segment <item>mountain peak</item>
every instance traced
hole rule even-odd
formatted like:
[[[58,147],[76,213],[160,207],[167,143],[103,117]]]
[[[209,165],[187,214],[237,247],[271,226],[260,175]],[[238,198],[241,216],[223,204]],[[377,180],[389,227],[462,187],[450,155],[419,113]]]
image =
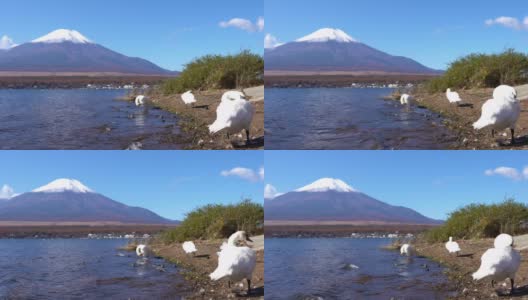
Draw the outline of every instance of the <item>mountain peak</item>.
[[[358,42],[356,40],[343,31],[339,29],[329,28],[322,28],[308,35],[296,40],[298,42],[322,42],[335,41],[341,43],[345,43]]]
[[[76,193],[93,193],[93,191],[84,185],[80,181],[73,179],[61,179],[57,179],[44,186],[37,188],[31,192],[54,193],[63,192],[68,191]]]
[[[44,36],[39,38],[32,41],[32,43],[57,43],[70,42],[76,44],[89,44],[93,42],[87,38],[77,31],[73,30],[63,29],[58,29]]]
[[[322,178],[310,184],[296,190],[296,192],[324,192],[328,191],[345,192],[356,192],[358,191],[347,184],[343,181],[339,179],[329,178]]]

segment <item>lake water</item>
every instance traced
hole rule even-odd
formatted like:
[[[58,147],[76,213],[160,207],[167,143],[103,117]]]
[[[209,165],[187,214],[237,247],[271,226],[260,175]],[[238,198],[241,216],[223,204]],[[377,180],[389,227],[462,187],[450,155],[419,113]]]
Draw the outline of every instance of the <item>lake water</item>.
[[[152,258],[146,260],[137,258],[135,253],[119,251],[117,248],[126,244],[128,240],[58,239],[41,240],[35,239],[2,239],[0,243],[0,299],[153,299],[160,299],[164,298],[179,299],[188,294],[189,288],[179,273],[177,268],[160,259]],[[165,272],[160,271],[163,264]]]
[[[121,150],[138,141],[142,143],[144,149],[177,149],[182,147],[178,145],[160,142],[165,134],[178,134],[177,119],[173,114],[157,109],[137,107],[131,102],[115,100],[128,92],[121,90],[97,90],[87,89],[65,90],[56,89],[44,90],[26,89],[28,90],[0,90],[0,149],[90,149],[99,150],[112,149]]]
[[[266,90],[265,118],[266,138],[266,149],[423,149],[445,149],[451,147],[455,140],[455,136],[445,128],[439,116],[427,110],[416,107],[407,108],[394,101],[388,101],[380,98],[392,93],[392,89],[350,88],[293,88],[283,89],[271,88]]]
[[[400,256],[399,252],[380,249],[392,241],[388,239],[314,238],[309,239],[275,238],[266,238],[265,242],[266,246],[265,259],[266,299],[402,299],[444,299],[449,295],[444,289],[448,279],[442,274],[443,269],[439,265],[424,258],[409,258]]]

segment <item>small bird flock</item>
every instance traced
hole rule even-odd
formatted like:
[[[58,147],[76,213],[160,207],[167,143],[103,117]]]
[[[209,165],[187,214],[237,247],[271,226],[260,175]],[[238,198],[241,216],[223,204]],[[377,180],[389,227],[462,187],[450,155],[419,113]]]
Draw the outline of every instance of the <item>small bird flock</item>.
[[[514,282],[515,276],[519,268],[521,261],[521,257],[519,252],[513,248],[514,242],[513,237],[508,234],[499,234],[494,241],[494,247],[487,250],[484,253],[481,257],[481,263],[479,269],[472,274],[472,278],[477,281],[486,279],[487,280],[491,280],[492,287],[494,287],[496,282],[510,279],[511,287],[510,294],[514,293],[515,287]],[[444,245],[450,255],[454,253],[458,256],[461,249],[458,243],[454,241],[452,237],[449,237],[449,241]],[[409,256],[414,255],[414,249],[412,245],[407,243],[402,245],[400,249],[400,255]]]
[[[511,135],[511,144],[515,144],[515,127],[520,115],[521,109],[520,101],[517,98],[517,91],[513,87],[506,85],[500,85],[493,91],[493,98],[486,101],[483,105],[481,111],[481,117],[472,125],[475,130],[480,130],[487,129],[491,130],[492,137],[495,137],[495,132],[510,129]],[[446,91],[446,97],[450,104],[455,104],[459,107],[463,102],[463,101],[458,93],[448,88]],[[400,98],[400,104],[408,106],[412,104],[414,100],[412,96],[408,94],[402,94]]]

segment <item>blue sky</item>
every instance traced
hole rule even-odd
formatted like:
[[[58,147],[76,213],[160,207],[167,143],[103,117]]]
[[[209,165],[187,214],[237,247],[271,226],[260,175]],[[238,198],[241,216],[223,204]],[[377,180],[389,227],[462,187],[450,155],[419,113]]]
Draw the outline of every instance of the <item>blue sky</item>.
[[[185,213],[199,206],[211,203],[236,203],[246,196],[261,204],[263,200],[263,182],[258,173],[263,164],[263,151],[144,151],[137,152],[109,151],[1,151],[0,156],[0,165],[3,171],[0,175],[0,187],[5,184],[11,186],[16,193],[28,192],[58,178],[70,178],[77,179],[90,188],[114,200],[133,206],[140,206],[151,210],[166,218],[182,219]],[[236,175],[224,176],[220,172],[231,170],[236,167],[252,169],[254,173],[242,178]]]
[[[93,41],[126,55],[145,58],[165,68],[173,70],[182,70],[182,65],[196,57],[206,54],[219,54],[236,53],[243,49],[249,49],[257,53],[263,53],[263,32],[249,32],[232,27],[222,28],[218,23],[235,18],[243,18],[254,22],[263,15],[263,0],[236,0],[216,1],[204,0],[182,1],[151,0],[146,2],[138,0],[98,0],[82,1],[60,0],[3,0],[0,5],[2,16],[0,20],[0,37],[6,35],[12,38],[18,44],[30,41],[59,28],[75,29]]]
[[[340,28],[356,39],[378,49],[394,55],[403,55],[417,60],[430,67],[443,69],[451,61],[472,52],[498,52],[510,47],[525,51],[528,47],[528,26],[520,26],[516,29],[498,24],[491,26],[485,24],[486,20],[506,16],[515,18],[521,23],[528,14],[528,6],[524,0],[502,0],[465,1],[455,0],[431,1],[405,0],[396,2],[388,0],[364,1],[335,0],[319,1],[292,0],[265,0],[266,33],[273,35],[283,42],[292,41],[323,27]]]
[[[460,207],[474,202],[485,203],[499,202],[510,196],[524,203],[528,203],[528,177],[522,174],[524,169],[528,164],[528,155],[522,151],[266,151],[265,156],[266,178],[265,182],[272,185],[280,192],[288,192],[308,184],[322,177],[330,177],[342,179],[354,188],[377,199],[391,204],[409,207],[429,217],[440,219],[445,219],[448,213]]]

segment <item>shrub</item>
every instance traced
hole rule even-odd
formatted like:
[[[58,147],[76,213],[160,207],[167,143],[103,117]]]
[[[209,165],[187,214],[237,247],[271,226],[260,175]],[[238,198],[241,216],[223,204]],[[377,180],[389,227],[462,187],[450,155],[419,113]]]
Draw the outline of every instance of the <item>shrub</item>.
[[[465,239],[494,237],[501,233],[518,234],[526,231],[524,224],[528,219],[528,206],[522,203],[516,202],[512,199],[508,199],[501,203],[488,205],[484,204],[470,204],[451,213],[448,219],[443,226],[435,228],[426,232],[425,236],[429,242],[434,242],[447,241],[450,236],[457,239]]]
[[[264,210],[262,205],[254,203],[249,200],[243,200],[242,202],[232,205],[211,204],[200,207],[190,212],[179,226],[163,233],[162,238],[165,243],[180,242],[188,240],[225,238],[239,230],[243,230],[247,232],[251,235],[262,233],[262,226],[264,218]]]
[[[526,83],[528,82],[528,55],[509,49],[502,53],[490,55],[482,54],[470,54],[451,63],[448,69],[443,76],[430,80],[427,84],[427,88],[429,92],[443,92],[448,88],[466,89],[472,88],[495,87],[502,84],[515,85]]]
[[[165,94],[183,93],[188,90],[229,89],[235,89],[248,87],[258,85],[263,83],[263,79],[264,61],[262,57],[247,50],[235,55],[208,55],[198,58],[187,64],[181,74],[176,78],[168,80],[164,83],[163,88]]]

